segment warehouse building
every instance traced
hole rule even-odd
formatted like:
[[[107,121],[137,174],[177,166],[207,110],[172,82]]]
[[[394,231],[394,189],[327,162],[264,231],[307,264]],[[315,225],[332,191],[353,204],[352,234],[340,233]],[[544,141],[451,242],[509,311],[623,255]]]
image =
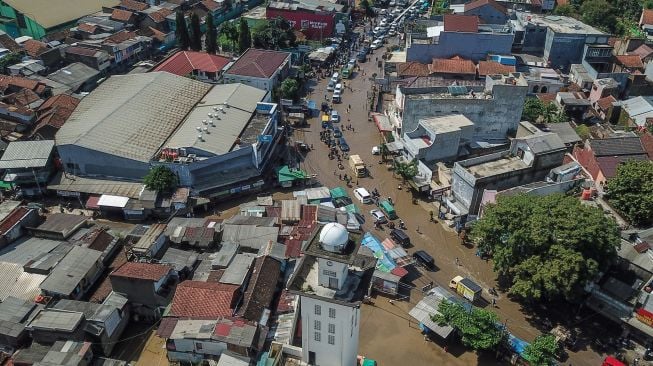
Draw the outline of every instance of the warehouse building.
[[[273,159],[278,140],[282,135],[278,129],[276,104],[269,103],[269,92],[241,84],[212,85],[163,72],[150,73],[113,76],[82,100],[66,124],[56,135],[57,146],[65,172],[74,176],[119,181],[141,181],[152,166],[165,165],[177,174],[181,187],[190,187],[192,195],[212,198],[249,190],[263,185],[261,177]]]

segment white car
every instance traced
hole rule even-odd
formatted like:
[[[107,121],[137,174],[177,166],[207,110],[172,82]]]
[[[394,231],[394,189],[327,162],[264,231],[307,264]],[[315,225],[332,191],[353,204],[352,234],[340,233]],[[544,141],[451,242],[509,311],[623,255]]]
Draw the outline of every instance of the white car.
[[[340,78],[340,76],[338,72],[335,72],[332,76],[331,80],[334,84],[338,82]]]
[[[373,41],[371,45],[371,48],[375,50],[383,46],[383,40],[381,39],[377,39]]]
[[[380,155],[380,147],[378,146],[373,146],[372,149],[372,154],[375,155]]]
[[[338,111],[336,110],[332,110],[331,115],[331,122],[332,122],[336,123],[340,121],[340,117]]]
[[[379,222],[377,223],[384,224],[388,222],[388,221],[386,217],[383,212],[377,209],[374,209],[370,211],[370,214],[374,220],[374,222]]]
[[[334,94],[336,93],[341,94],[343,90],[343,87],[341,83],[337,83],[339,84],[336,84],[334,90]]]

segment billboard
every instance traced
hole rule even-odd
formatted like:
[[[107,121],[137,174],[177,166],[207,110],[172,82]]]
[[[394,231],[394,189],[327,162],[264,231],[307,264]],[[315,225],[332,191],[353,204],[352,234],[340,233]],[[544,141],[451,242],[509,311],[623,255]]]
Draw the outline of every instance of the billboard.
[[[293,27],[296,30],[302,31],[308,39],[317,40],[328,38],[333,34],[335,22],[335,13],[316,13],[311,11],[299,9],[295,10],[278,9],[268,7],[266,10],[266,19],[273,19],[277,17],[281,17],[287,20]]]

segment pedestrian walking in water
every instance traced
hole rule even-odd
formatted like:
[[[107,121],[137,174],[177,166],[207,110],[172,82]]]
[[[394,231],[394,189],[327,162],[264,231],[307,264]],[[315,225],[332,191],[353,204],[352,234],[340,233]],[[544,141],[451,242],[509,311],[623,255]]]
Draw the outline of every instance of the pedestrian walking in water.
[[[495,307],[496,307],[496,299],[492,299],[492,306]]]
[[[455,264],[458,266],[460,266],[460,261],[458,257],[456,257],[455,260]]]

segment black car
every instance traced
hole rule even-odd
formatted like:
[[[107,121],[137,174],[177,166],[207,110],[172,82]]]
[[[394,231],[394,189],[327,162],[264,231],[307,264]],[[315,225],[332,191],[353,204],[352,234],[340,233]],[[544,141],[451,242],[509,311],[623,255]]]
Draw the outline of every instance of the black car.
[[[399,229],[393,229],[390,233],[390,237],[396,242],[402,246],[402,247],[406,247],[410,246],[410,238],[403,230]]]
[[[435,267],[435,265],[433,257],[423,250],[418,250],[413,254],[413,258],[420,264],[429,269],[433,270]]]
[[[336,138],[340,138],[342,137],[342,133],[340,129],[337,127],[333,127],[333,136]]]
[[[342,152],[346,152],[350,151],[350,148],[348,144],[344,143],[340,143],[339,147]]]

